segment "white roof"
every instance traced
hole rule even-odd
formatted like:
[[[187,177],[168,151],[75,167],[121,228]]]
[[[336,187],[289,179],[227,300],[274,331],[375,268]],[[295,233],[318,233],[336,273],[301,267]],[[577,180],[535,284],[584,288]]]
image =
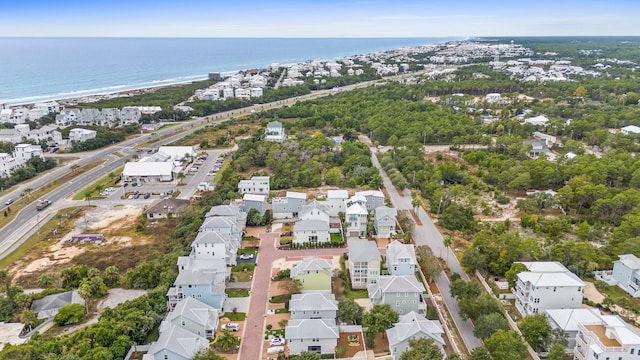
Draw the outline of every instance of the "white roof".
[[[346,199],[350,196],[348,196],[348,191],[346,190],[328,190],[327,193],[327,199]]]
[[[527,267],[530,272],[570,272],[564,265],[559,262],[549,262],[541,261],[539,262],[519,262]]]
[[[355,203],[353,204],[347,208],[346,213],[348,214],[367,215],[368,215],[368,211],[361,205],[359,203]]]
[[[195,157],[196,153],[192,146],[160,146],[158,151],[168,155],[174,160],[179,160],[183,158],[186,154],[189,156]]]
[[[546,310],[547,316],[558,328],[566,332],[569,331],[578,331],[578,323],[594,323],[599,322],[602,320],[600,312],[596,309],[586,308],[577,308],[575,309],[550,309]]]
[[[173,325],[168,330],[161,333],[158,340],[151,345],[148,351],[148,354],[155,354],[165,350],[171,351],[179,356],[189,359],[193,357],[201,350],[206,350],[209,346],[209,341],[205,338],[190,332],[178,326]]]
[[[398,263],[398,259],[410,259],[409,263],[413,265],[417,265],[417,259],[416,257],[414,245],[410,244],[403,244],[396,240],[387,245],[386,250],[387,265],[392,264]]]
[[[260,202],[264,202],[266,198],[264,195],[248,194],[244,194],[243,199],[245,201],[251,201]]]
[[[286,192],[286,197],[289,198],[294,198],[299,199],[306,200],[307,194],[305,193],[289,191]]]
[[[364,191],[356,192],[356,195],[364,196],[365,197],[369,196],[380,197],[384,198],[384,195],[382,191],[376,190],[368,190]]]
[[[545,124],[549,122],[549,120],[546,116],[542,115],[538,115],[538,116],[533,117],[525,120],[526,123],[537,124]]]
[[[624,255],[619,255],[619,262],[623,264],[630,269],[635,270],[640,270],[640,259],[638,259],[635,255],[631,254],[622,254]]]
[[[170,162],[129,162],[125,164],[123,172],[122,171],[123,176],[171,176],[173,168],[173,164]]]
[[[564,273],[525,272],[522,272],[517,275],[519,279],[526,283],[528,282],[537,287],[558,287],[556,286],[565,287],[584,287],[584,282],[579,279],[576,275],[570,272]]]
[[[630,133],[629,132],[633,133],[640,134],[640,127],[633,125],[629,125],[621,128],[622,131],[626,133]]]
[[[407,314],[399,316],[398,322],[390,329],[386,330],[387,335],[390,347],[408,339],[423,338],[430,338],[440,345],[445,345],[444,339],[441,337],[444,331],[440,322],[439,321],[429,320],[423,316],[412,311]]]

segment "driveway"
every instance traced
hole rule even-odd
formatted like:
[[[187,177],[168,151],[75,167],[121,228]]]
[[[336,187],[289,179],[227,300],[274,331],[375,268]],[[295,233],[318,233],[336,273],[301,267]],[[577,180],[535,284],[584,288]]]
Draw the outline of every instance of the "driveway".
[[[270,279],[272,263],[281,258],[295,256],[343,255],[348,248],[315,249],[307,250],[279,250],[276,245],[280,234],[271,232],[259,234],[260,238],[260,250],[258,254],[257,265],[254,274],[249,306],[245,323],[247,324],[244,330],[242,343],[238,358],[243,359],[260,359],[262,352],[262,345],[264,341],[265,321],[268,305]]]
[[[428,245],[432,250],[434,255],[438,256],[445,259],[451,271],[458,273],[465,280],[469,280],[468,276],[463,270],[455,255],[451,249],[443,245],[443,237],[432,221],[421,206],[416,213],[422,225],[415,224],[413,235],[416,245]],[[473,331],[474,328],[471,322],[462,319],[459,314],[459,307],[457,301],[451,296],[449,279],[443,271],[435,280],[444,301],[469,352],[476,348],[483,345],[482,341],[474,336]],[[379,163],[375,154],[377,149],[371,146],[372,158],[373,164],[378,168],[379,172],[383,179],[383,183],[395,207],[400,210],[409,210],[413,209],[411,202],[411,194],[408,189],[404,189],[403,196],[400,195]]]

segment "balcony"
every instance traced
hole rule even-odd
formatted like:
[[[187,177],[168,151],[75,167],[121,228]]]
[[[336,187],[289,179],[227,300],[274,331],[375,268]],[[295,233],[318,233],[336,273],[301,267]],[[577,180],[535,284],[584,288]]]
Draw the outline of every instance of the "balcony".
[[[587,348],[589,344],[596,344],[605,352],[626,352],[627,350],[614,338],[610,338],[606,336],[606,326],[601,323],[580,323],[578,326],[579,332],[576,338],[576,348],[580,347]]]

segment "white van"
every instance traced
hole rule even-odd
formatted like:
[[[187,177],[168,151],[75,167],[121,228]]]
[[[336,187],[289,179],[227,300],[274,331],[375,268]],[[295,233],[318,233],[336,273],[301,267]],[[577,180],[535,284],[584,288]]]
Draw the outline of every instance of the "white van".
[[[267,354],[270,355],[274,355],[284,352],[284,346],[272,346],[274,347],[269,347],[267,350]]]

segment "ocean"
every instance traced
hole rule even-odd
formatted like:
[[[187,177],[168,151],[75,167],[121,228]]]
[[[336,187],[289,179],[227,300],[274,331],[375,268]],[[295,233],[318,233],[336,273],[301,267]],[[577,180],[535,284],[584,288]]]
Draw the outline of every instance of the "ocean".
[[[458,39],[450,38],[0,38],[0,104],[13,105],[115,92],[206,79],[209,72],[219,72],[227,74],[250,68],[263,68],[272,63],[286,64],[315,59],[328,60],[351,55],[365,54],[403,47],[433,44]]]

